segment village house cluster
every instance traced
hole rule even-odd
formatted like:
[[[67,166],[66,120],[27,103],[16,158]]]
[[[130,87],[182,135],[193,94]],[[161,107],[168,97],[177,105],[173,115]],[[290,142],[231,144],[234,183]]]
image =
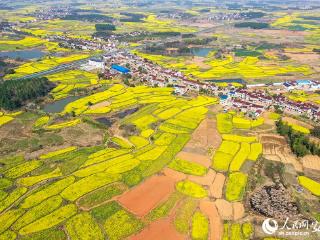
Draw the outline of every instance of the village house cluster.
[[[59,18],[63,18],[67,16],[72,14],[73,12],[72,8],[69,6],[54,6],[56,7],[51,7],[46,9],[36,10],[33,16],[35,16],[37,20],[50,20]]]
[[[289,114],[296,115],[305,115],[310,119],[316,121],[320,121],[320,109],[318,105],[311,103],[307,102],[303,102],[293,101],[287,98],[281,94],[277,94],[272,96],[264,91],[260,90],[255,90],[251,91],[247,89],[238,89],[234,91],[231,91],[221,99],[221,103],[227,110],[232,109],[236,109],[243,112],[247,113],[253,117],[257,117],[267,109],[271,107],[276,107],[285,112]]]
[[[290,91],[291,90],[298,90],[313,91],[320,90],[320,81],[310,80],[298,80],[294,81],[286,82],[282,84],[285,88],[285,89]]]
[[[87,40],[79,38],[71,38],[67,36],[63,35],[52,35],[47,37],[48,40],[51,41],[59,42],[60,46],[63,47],[72,49],[83,50],[91,50],[95,51],[98,50],[102,50],[106,52],[115,51],[118,43],[117,41],[110,41],[112,40],[106,41],[95,41]]]
[[[173,87],[176,94],[182,95],[193,92],[201,92],[220,97],[220,101],[226,110],[235,109],[245,113],[253,118],[258,117],[267,109],[275,106],[287,113],[295,115],[304,115],[315,121],[320,121],[320,108],[315,104],[304,102],[305,103],[290,100],[281,93],[296,90],[313,91],[320,90],[320,82],[313,80],[300,80],[281,83],[276,83],[269,85],[264,84],[254,85],[248,85],[247,88],[241,87],[234,87],[231,83],[226,87],[218,87],[215,83],[211,82],[192,81],[181,72],[165,68],[151,61],[138,56],[118,47],[119,43],[117,40],[101,41],[94,41],[69,38],[65,36],[52,36],[48,39],[52,41],[57,41],[69,48],[87,50],[101,50],[106,53],[90,59],[82,68],[88,70],[98,69],[106,79],[111,79],[120,75],[127,76],[128,81],[133,84],[139,82],[151,86],[165,87],[169,86]],[[265,87],[271,88],[275,90],[279,90],[279,93],[272,95],[264,90]]]
[[[263,90],[259,90],[255,88],[238,88],[229,83],[227,87],[219,87],[211,82],[190,81],[183,73],[173,70],[165,68],[146,59],[144,59],[125,50],[118,50],[103,56],[103,60],[104,64],[103,69],[105,77],[110,79],[120,74],[129,74],[132,82],[138,81],[148,85],[161,87],[172,86],[177,94],[182,95],[188,92],[198,92],[202,91],[220,97],[220,101],[226,110],[233,109],[243,112],[254,118],[260,116],[263,112],[271,107],[277,107],[285,112],[295,115],[304,115],[313,120],[320,121],[320,108],[315,104],[305,102],[305,103],[293,101],[280,94],[276,94],[273,96],[269,93]],[[318,89],[320,85],[318,81],[310,80],[296,80],[296,81],[281,83],[281,87],[277,82],[274,87],[278,88],[280,87],[286,91],[291,91],[296,89],[314,91]],[[101,66],[101,60],[98,60],[91,65]],[[114,66],[122,66],[123,69],[116,67]]]

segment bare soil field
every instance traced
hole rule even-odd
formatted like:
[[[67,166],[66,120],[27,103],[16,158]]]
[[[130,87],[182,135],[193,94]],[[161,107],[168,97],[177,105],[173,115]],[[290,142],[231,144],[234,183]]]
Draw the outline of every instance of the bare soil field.
[[[263,134],[265,135],[260,135],[260,141],[263,145],[263,156],[268,160],[281,162],[285,164],[292,164],[296,171],[301,172],[302,172],[302,165],[291,151],[288,146],[284,137],[278,135],[272,134]]]
[[[223,224],[222,220],[214,203],[207,200],[204,200],[200,201],[200,210],[205,214],[206,214],[209,220],[210,225],[209,227],[210,231],[209,238],[211,240],[220,240],[222,239],[223,231]]]
[[[217,149],[220,145],[222,140],[220,135],[216,127],[216,120],[207,118],[206,119],[202,121],[196,130],[194,131],[190,140],[186,145],[184,150],[186,150],[189,152],[192,150],[193,153],[207,154],[208,148],[210,148]]]
[[[210,192],[212,197],[217,198],[222,198],[223,190],[226,177],[221,173],[217,173],[215,178],[211,186],[210,187]]]
[[[298,61],[304,64],[309,64],[315,62],[319,62],[320,58],[319,54],[313,53],[294,53],[286,52],[285,54],[293,60]]]
[[[154,222],[153,222],[139,233],[129,238],[129,240],[165,240],[182,240],[187,239],[185,236],[178,232],[176,230],[170,218],[163,218],[165,219],[160,219]]]
[[[177,239],[178,240],[189,239],[184,235],[182,234],[177,231],[174,225],[174,221],[176,214],[177,210],[179,207],[179,201],[170,211],[168,216],[164,218],[159,219],[153,222],[152,222],[148,225],[140,232],[128,238],[131,240],[151,240],[149,239],[161,240],[166,239],[173,240]]]
[[[320,145],[320,139],[316,137],[310,136],[309,137],[310,141],[316,144]]]
[[[306,175],[312,178],[320,179],[320,158],[319,156],[309,155],[304,156],[301,160],[303,167],[303,171],[305,174]]]
[[[285,138],[279,135],[275,134],[262,134],[259,136],[261,144],[270,143],[280,145],[286,145],[286,141]]]
[[[226,220],[232,220],[233,218],[233,204],[223,199],[218,199],[214,202],[219,214],[221,218],[221,219]]]
[[[211,165],[211,158],[210,160],[209,156],[197,154],[189,152],[181,151],[183,152],[178,153],[177,158],[182,158],[180,159],[186,160],[192,162],[198,163],[206,167],[210,167]]]
[[[51,152],[57,151],[61,149],[64,149],[72,146],[74,145],[68,144],[63,144],[65,145],[53,146],[49,148],[44,149],[40,149],[40,150],[29,153],[26,153],[25,156],[26,159],[35,159],[44,154],[48,154],[46,153]]]
[[[120,204],[131,212],[141,217],[145,216],[147,214],[155,207],[160,203],[166,200],[175,189],[175,179],[167,176],[153,176],[134,188],[125,193],[118,198],[118,201]]]
[[[0,141],[3,139],[8,138],[12,138],[29,137],[32,130],[33,123],[32,121],[23,123],[20,121],[15,119],[15,120],[12,121],[8,123],[1,127],[0,128]]]
[[[89,124],[85,123],[81,123],[73,127],[67,128],[62,129],[59,134],[64,138],[66,142],[72,144],[70,145],[85,146],[90,146],[102,144],[104,132],[99,129],[91,127]]]
[[[169,168],[165,168],[162,172],[163,172],[163,174],[175,180],[175,181],[179,181],[184,180],[188,177],[183,173],[179,172]]]
[[[270,116],[270,112],[267,112],[267,111],[263,113],[262,116],[264,119],[264,123],[268,125],[274,125],[275,120],[271,119],[270,120],[269,114]]]
[[[281,119],[285,122],[286,122],[302,126],[303,127],[310,129],[313,129],[313,126],[304,122],[298,120],[290,117],[284,117]]]
[[[108,101],[105,101],[98,103],[89,107],[89,109],[93,110],[98,109],[100,108],[109,106],[111,103]]]
[[[244,217],[245,212],[244,205],[240,202],[234,202],[233,204],[232,202],[233,210],[233,220],[238,220]]]
[[[188,176],[188,178],[191,182],[192,181],[201,185],[208,186],[212,186],[214,180],[216,176],[216,172],[214,171],[215,170],[209,169],[208,173],[204,176],[191,176],[193,175]]]
[[[195,64],[199,66],[201,68],[206,69],[210,69],[211,67],[203,62],[207,59],[202,57],[196,56],[194,56],[191,62],[191,59],[190,61],[186,61],[187,64]]]

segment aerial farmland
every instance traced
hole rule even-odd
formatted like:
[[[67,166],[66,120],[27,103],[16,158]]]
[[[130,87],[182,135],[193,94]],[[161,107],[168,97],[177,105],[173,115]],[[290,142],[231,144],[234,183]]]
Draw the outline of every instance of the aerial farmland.
[[[319,3],[315,1],[262,1],[225,2],[189,1],[96,1],[77,0],[73,1],[4,1],[0,5],[0,236],[0,240],[185,240],[285,240],[320,239],[319,227],[320,217],[320,44],[320,30]]]

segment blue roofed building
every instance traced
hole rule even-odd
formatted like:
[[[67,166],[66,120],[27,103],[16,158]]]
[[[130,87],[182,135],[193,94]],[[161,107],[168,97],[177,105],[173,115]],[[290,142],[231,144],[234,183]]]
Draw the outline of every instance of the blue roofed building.
[[[299,85],[310,85],[313,83],[309,80],[298,80],[295,82]]]
[[[111,69],[119,72],[123,74],[127,74],[131,71],[129,69],[116,64],[113,64],[111,67]]]

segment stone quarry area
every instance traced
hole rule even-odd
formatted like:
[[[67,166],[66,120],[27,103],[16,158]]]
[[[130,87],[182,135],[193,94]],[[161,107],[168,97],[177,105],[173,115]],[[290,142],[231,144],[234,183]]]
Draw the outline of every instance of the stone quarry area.
[[[266,185],[259,188],[250,196],[249,201],[250,206],[253,211],[257,213],[267,217],[271,217],[277,219],[285,219],[288,217],[293,219],[299,217],[300,215],[298,207],[290,195],[290,192],[281,184],[276,184],[272,185]]]

